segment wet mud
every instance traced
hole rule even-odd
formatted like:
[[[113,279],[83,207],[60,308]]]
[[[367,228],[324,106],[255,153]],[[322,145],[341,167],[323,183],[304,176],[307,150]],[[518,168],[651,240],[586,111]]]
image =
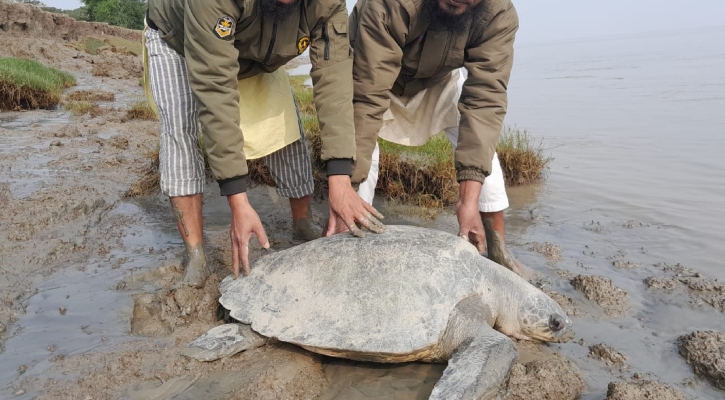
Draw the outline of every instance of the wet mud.
[[[563,355],[553,354],[543,359],[535,360],[524,363],[516,363],[512,369],[503,398],[507,400],[546,400],[553,399],[572,400],[580,398],[585,389],[585,384],[581,377],[581,373],[577,366]]]
[[[571,280],[572,287],[584,293],[587,299],[593,301],[600,306],[607,315],[620,315],[626,312],[629,307],[629,303],[627,297],[627,293],[623,290],[615,286],[611,280],[607,278],[599,276],[578,275]]]
[[[28,399],[89,398],[99,399],[156,398],[425,399],[446,365],[413,363],[397,365],[366,364],[324,357],[278,342],[208,363],[182,356],[182,349],[206,331],[225,322],[217,306],[218,282],[229,274],[228,205],[211,183],[204,197],[205,234],[212,275],[201,289],[182,285],[184,250],[167,200],[161,196],[133,199],[123,197],[148,163],[145,155],[157,146],[159,126],[157,121],[128,120],[124,109],[144,96],[138,84],[139,57],[106,50],[95,56],[77,50],[61,37],[18,35],[0,31],[0,56],[28,56],[75,74],[80,84],[67,93],[85,90],[113,93],[115,99],[99,101],[102,114],[75,116],[63,110],[0,113],[0,255],[0,398]],[[667,246],[656,247],[645,240],[661,233],[661,224],[632,220],[590,221],[589,215],[556,215],[541,199],[540,185],[508,190],[511,206],[507,213],[507,245],[528,268],[531,281],[559,302],[574,322],[577,339],[569,343],[544,345],[517,341],[520,355],[499,398],[516,399],[636,399],[723,398],[723,336],[704,329],[723,331],[723,284],[700,271],[677,264],[681,258],[658,256]],[[270,188],[255,186],[249,193],[276,250],[294,246],[288,203]],[[386,216],[386,223],[410,223],[455,232],[457,223],[451,210],[442,210],[435,220],[419,219],[376,198],[376,205]],[[316,199],[312,219],[323,226],[327,205]],[[250,259],[261,256],[263,249],[252,240]],[[106,66],[108,76],[93,76],[95,65]]]
[[[686,396],[676,389],[662,383],[645,380],[638,381],[634,380],[625,382],[611,382],[608,387],[606,400],[689,400]]]
[[[696,375],[704,378],[720,389],[725,390],[725,333],[717,332],[708,332],[698,331],[679,337],[677,341],[679,352],[692,367]]]
[[[603,361],[606,365],[611,366],[626,367],[627,356],[608,345],[601,343],[600,344],[596,344],[589,347],[589,356],[596,359]]]
[[[663,263],[655,266],[663,272],[658,276],[649,276],[643,280],[648,289],[662,291],[668,293],[674,293],[685,295],[689,298],[689,304],[693,307],[697,308],[706,307],[711,307],[721,312],[725,312],[725,284],[716,279],[703,276],[698,272],[692,269],[679,264],[669,264]]]

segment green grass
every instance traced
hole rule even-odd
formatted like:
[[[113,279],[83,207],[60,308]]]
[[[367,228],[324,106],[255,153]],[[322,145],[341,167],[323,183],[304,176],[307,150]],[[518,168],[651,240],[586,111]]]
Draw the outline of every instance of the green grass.
[[[67,88],[76,84],[76,80],[72,75],[54,68],[48,67],[41,63],[33,60],[13,58],[0,58],[0,109],[4,110],[27,109],[51,109],[58,105],[63,89]]]
[[[406,157],[406,156],[421,160],[422,162],[437,163],[452,161],[452,147],[445,133],[442,132],[432,137],[426,144],[419,146],[405,146],[379,139],[378,142],[382,152]]]

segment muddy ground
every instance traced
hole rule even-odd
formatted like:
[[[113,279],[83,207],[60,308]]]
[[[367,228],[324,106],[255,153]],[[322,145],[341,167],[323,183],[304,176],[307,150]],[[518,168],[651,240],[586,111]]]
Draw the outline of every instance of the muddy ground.
[[[94,56],[78,50],[65,39],[76,40],[96,29],[81,24],[56,37],[35,30],[41,21],[51,30],[54,18],[23,22],[31,31],[19,24],[0,23],[0,56],[31,57],[74,74],[80,83],[65,94],[80,90],[113,91],[116,100],[100,103],[102,114],[74,116],[62,110],[0,113],[0,356],[0,397],[54,399],[181,398],[308,399],[425,399],[445,366],[412,363],[395,367],[324,358],[286,344],[273,344],[215,362],[203,363],[180,356],[180,349],[208,329],[222,323],[217,307],[217,283],[229,273],[228,212],[213,183],[205,193],[206,232],[214,273],[202,290],[178,286],[182,271],[182,249],[166,199],[161,196],[134,199],[123,196],[148,164],[147,154],[158,144],[158,121],[127,120],[125,108],[144,97],[138,83],[140,60],[132,54],[108,50]],[[663,382],[624,351],[633,347],[616,334],[602,335],[604,342],[582,337],[561,346],[518,343],[521,355],[500,397],[511,399],[642,399],[721,398],[725,350],[721,335],[700,333],[678,340],[682,365],[692,365],[687,379]],[[641,292],[628,297],[628,289],[584,266],[580,274],[557,266],[563,251],[556,243],[535,243],[518,247],[542,253],[537,261],[531,255],[523,260],[537,267],[527,272],[531,281],[551,294],[586,332],[593,320],[611,320],[612,330],[644,305]],[[679,264],[662,264],[651,269],[641,284],[646,292],[686,307],[723,311],[725,292],[721,284]],[[249,193],[276,249],[293,246],[287,203],[267,187],[254,187]],[[395,207],[385,210],[391,222],[428,224]],[[609,260],[619,269],[638,268],[622,254]],[[321,199],[314,206],[314,218],[322,224],[327,206]],[[92,69],[100,64],[109,71],[106,77],[93,77]],[[669,340],[663,351],[677,353],[675,340]],[[442,214],[439,226],[450,225],[451,217]],[[262,255],[255,242],[252,257]],[[138,33],[124,32],[118,35],[131,37]]]

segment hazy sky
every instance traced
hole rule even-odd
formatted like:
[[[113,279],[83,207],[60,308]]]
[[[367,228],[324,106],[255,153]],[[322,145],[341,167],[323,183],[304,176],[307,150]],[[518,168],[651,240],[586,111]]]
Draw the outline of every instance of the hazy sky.
[[[725,0],[692,0],[688,2],[672,0],[527,0],[514,0],[520,19],[520,29],[517,38],[517,43],[528,43],[613,35],[642,32],[691,28],[718,25],[725,25],[723,18],[725,14]],[[80,0],[43,0],[47,5],[65,9],[73,9],[81,6]],[[350,10],[357,0],[346,0]]]

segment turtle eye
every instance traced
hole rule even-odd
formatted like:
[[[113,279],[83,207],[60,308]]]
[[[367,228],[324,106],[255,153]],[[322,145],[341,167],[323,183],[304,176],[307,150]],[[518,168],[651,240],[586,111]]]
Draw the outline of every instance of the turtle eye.
[[[563,317],[557,314],[552,314],[549,319],[549,327],[552,331],[557,332],[562,330],[565,326],[565,321]]]

